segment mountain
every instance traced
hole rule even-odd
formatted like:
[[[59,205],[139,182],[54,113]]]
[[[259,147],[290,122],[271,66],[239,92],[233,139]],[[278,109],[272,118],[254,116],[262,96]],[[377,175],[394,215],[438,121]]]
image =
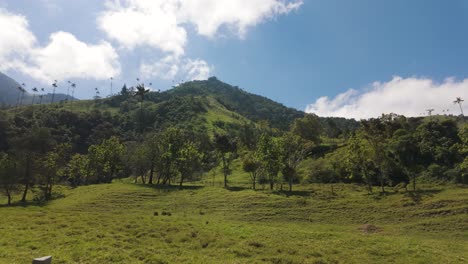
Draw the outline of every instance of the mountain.
[[[18,82],[6,75],[0,72],[0,105],[8,105],[12,106],[17,104],[18,100],[19,92],[18,87],[22,87]],[[71,101],[76,99],[70,96],[63,94],[57,93],[54,97],[54,102],[59,102],[67,99]],[[32,93],[25,92],[22,103],[25,105],[32,103],[33,97]],[[52,94],[48,93],[49,94],[44,94],[43,99],[43,103],[48,103],[52,101]],[[39,99],[36,95],[35,102],[37,103]]]
[[[11,105],[16,104],[18,97],[18,89],[16,88],[20,87],[20,84],[11,78],[4,74],[0,72],[0,105]]]
[[[147,126],[154,127],[161,127],[177,125],[181,126],[190,123],[190,126],[205,125],[198,129],[221,129],[235,126],[239,127],[247,123],[262,121],[267,121],[271,127],[281,130],[287,130],[295,119],[303,117],[305,113],[296,109],[288,107],[262,96],[250,93],[238,87],[223,82],[212,76],[209,80],[187,82],[164,92],[151,92],[145,98],[145,118],[148,122]],[[320,118],[325,134],[336,138],[340,133],[355,130],[359,125],[358,121],[342,118]],[[120,95],[110,98],[103,99],[100,104],[118,108],[122,111],[138,111],[137,99],[126,95],[132,89],[127,89]]]
[[[236,86],[232,86],[219,80],[214,76],[205,81],[197,81],[187,82],[173,89],[167,91],[161,94],[161,99],[166,99],[175,96],[183,97],[184,96],[211,96],[229,111],[235,112],[255,122],[265,120],[269,122],[271,126],[281,129],[288,129],[293,120],[304,116],[304,112],[291,108],[285,106],[268,98],[250,93]]]

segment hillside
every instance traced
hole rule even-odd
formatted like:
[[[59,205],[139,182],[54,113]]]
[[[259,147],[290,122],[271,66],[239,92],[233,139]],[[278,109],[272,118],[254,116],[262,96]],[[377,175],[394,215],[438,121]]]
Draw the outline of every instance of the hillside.
[[[34,206],[0,207],[2,218],[0,242],[0,263],[28,263],[34,256],[53,255],[55,263],[464,263],[468,258],[466,213],[468,199],[466,188],[452,186],[440,187],[426,187],[418,194],[403,192],[390,192],[387,196],[367,195],[364,187],[356,185],[335,185],[336,195],[330,195],[329,186],[311,185],[302,186],[293,194],[265,191],[254,191],[242,188],[227,190],[219,187],[188,186],[184,189],[155,187],[118,182],[112,184],[85,186],[74,189],[61,189],[65,197],[44,206]]]
[[[8,76],[0,72],[0,105],[6,105],[12,106],[17,105],[19,92],[18,89],[21,85],[16,81]],[[58,93],[54,97],[54,101],[57,102],[63,101],[67,99],[71,101],[76,99],[70,96],[64,94]],[[27,105],[32,103],[33,96],[30,91],[26,91],[23,98],[23,104]],[[50,103],[52,100],[52,94],[47,93],[43,95],[43,103]],[[35,103],[38,103],[39,99],[38,98],[39,92],[34,99],[36,99]]]
[[[4,74],[0,72],[0,106],[1,104],[8,105],[15,105],[18,97],[18,89],[17,89],[20,85],[20,84],[11,78]]]

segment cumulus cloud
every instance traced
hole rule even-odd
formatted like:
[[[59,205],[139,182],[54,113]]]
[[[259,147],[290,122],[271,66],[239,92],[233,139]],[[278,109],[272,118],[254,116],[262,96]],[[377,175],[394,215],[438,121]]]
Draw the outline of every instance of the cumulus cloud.
[[[123,4],[119,1],[109,1],[105,2],[108,9],[99,16],[98,21],[99,27],[112,39],[117,41],[126,48],[131,49],[144,45],[160,49],[165,52],[170,52],[181,56],[184,52],[184,47],[187,40],[187,35],[186,31],[183,27],[179,26],[176,13],[177,5],[176,1],[170,0],[166,1],[154,0],[125,0]]]
[[[435,114],[441,114],[446,113],[458,115],[460,112],[459,106],[452,103],[458,97],[468,97],[468,79],[458,81],[452,78],[447,79],[443,82],[439,83],[427,78],[410,78],[394,77],[390,82],[376,82],[372,84],[370,89],[363,91],[359,91],[351,89],[330,99],[329,97],[321,97],[307,107],[305,112],[314,113],[320,116],[327,116],[363,119],[377,117],[384,113],[395,113],[407,116],[420,116],[428,109],[435,109]],[[464,111],[468,113],[468,108],[465,103]]]
[[[177,55],[182,55],[187,41],[187,32],[185,26],[194,24],[199,35],[213,37],[223,25],[232,28],[241,37],[246,33],[247,29],[275,16],[285,14],[297,9],[303,4],[303,0],[180,0],[106,0],[107,9],[98,18],[98,25],[109,37],[117,41],[125,47],[130,49],[144,45],[158,48],[166,52],[171,52]]]
[[[254,26],[264,21],[290,12],[297,9],[303,4],[303,0],[171,0],[106,0],[106,10],[101,13],[97,20],[98,26],[111,39],[117,42],[124,48],[130,50],[140,47],[148,47],[155,48],[163,52],[164,56],[161,60],[151,63],[145,62],[140,67],[142,76],[155,76],[170,80],[185,71],[186,79],[202,79],[208,77],[212,69],[204,60],[191,60],[184,57],[186,45],[188,41],[187,27],[194,26],[198,34],[212,39],[222,28],[226,28],[239,37],[244,37],[249,27]]]
[[[303,4],[302,0],[289,1],[279,0],[239,0],[235,1],[229,0],[184,0],[180,2],[179,16],[180,21],[193,24],[196,26],[198,34],[210,37],[214,37],[222,26],[226,26],[232,29],[241,37],[245,35],[249,27],[254,26],[266,20],[276,16],[286,14],[297,9]]]
[[[9,70],[15,70],[20,71],[40,81],[49,82],[54,79],[76,78],[95,79],[106,79],[110,76],[114,76],[120,74],[120,66],[118,60],[118,55],[112,46],[107,42],[102,42],[96,45],[88,44],[78,40],[74,35],[66,32],[59,32],[53,33],[50,37],[50,42],[44,46],[39,45],[34,35],[29,29],[28,21],[25,17],[11,13],[5,10],[0,10],[0,23],[2,30],[0,30],[0,70],[4,71]]]
[[[169,55],[162,59],[153,63],[143,63],[140,68],[140,72],[142,73],[142,77],[147,78],[156,77],[167,80],[181,79],[186,80],[205,80],[211,75],[213,67],[209,65],[206,61],[199,59],[194,60],[188,59],[182,59],[178,57]]]
[[[1,28],[0,33],[0,70],[5,70],[19,64],[22,60],[28,56],[28,53],[36,43],[36,37],[29,30],[29,25],[27,19],[23,16],[10,13],[4,9],[0,9],[0,24]]]

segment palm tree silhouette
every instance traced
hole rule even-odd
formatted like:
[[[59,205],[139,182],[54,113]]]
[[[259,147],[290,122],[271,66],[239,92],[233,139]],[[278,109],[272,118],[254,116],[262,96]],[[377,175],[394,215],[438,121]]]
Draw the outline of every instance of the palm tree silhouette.
[[[68,83],[67,92],[65,100],[65,102],[68,102],[70,89],[71,87],[71,83],[72,85],[71,81],[67,81]]]
[[[20,86],[17,87],[18,91],[18,95],[17,100],[15,107],[15,114],[16,112],[16,111],[19,105],[21,95],[22,87]]]
[[[58,80],[54,80],[54,83],[52,84],[53,88],[52,99],[51,98],[51,103],[54,103],[55,93],[57,86],[58,88],[57,81]]]
[[[110,78],[110,92],[109,96],[112,96],[113,90],[113,79],[115,78],[111,77]]]
[[[19,86],[19,88],[21,92],[20,102],[19,105],[21,106],[23,102],[24,96],[24,95],[26,91],[25,89],[26,85],[27,84],[23,83],[22,83],[20,88]]]
[[[145,95],[146,94],[151,90],[145,88],[144,84],[138,84],[136,87],[137,90],[136,91],[135,96],[139,97],[140,101],[140,132],[143,133],[143,103]],[[138,77],[137,80],[139,80]]]
[[[35,87],[32,89],[33,93],[33,97],[31,105],[34,105],[35,98],[36,94],[38,91],[39,90]]]
[[[461,112],[461,115],[464,116],[463,110],[462,107],[462,102],[464,102],[464,101],[461,97],[457,97],[455,101],[454,100],[454,104],[458,104],[460,108]]]

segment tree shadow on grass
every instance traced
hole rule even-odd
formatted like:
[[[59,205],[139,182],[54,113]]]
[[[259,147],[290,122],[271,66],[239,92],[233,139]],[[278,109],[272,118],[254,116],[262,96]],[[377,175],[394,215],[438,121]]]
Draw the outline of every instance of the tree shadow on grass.
[[[33,206],[36,207],[43,207],[47,205],[49,201],[27,201],[23,202],[19,201],[14,201],[16,202],[12,202],[11,205],[4,204],[0,204],[0,208],[16,208],[21,207],[25,208]]]
[[[290,196],[294,196],[309,197],[313,195],[314,191],[294,191],[282,190],[278,190],[271,192],[274,194],[288,197]]]
[[[251,188],[236,186],[228,186],[230,187],[226,187],[226,189],[233,192],[237,192],[247,190],[251,190]]]
[[[431,190],[423,190],[409,191],[405,193],[405,197],[407,197],[411,199],[412,201],[416,203],[420,203],[424,197],[432,197],[437,194],[441,192],[442,190],[437,189],[433,189]]]
[[[198,190],[204,188],[204,186],[200,185],[185,185],[181,186],[177,185],[171,185],[165,184],[167,185],[159,184],[133,184],[140,187],[153,189],[163,191],[167,191],[167,192],[171,191],[190,190]]]

